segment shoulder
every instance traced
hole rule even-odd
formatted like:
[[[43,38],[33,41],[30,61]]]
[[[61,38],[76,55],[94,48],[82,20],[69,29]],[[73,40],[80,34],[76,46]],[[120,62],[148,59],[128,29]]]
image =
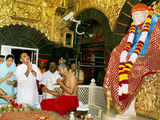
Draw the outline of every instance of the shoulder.
[[[37,65],[36,64],[32,64],[32,66],[37,67]]]
[[[59,75],[59,73],[56,69],[55,74]]]
[[[43,73],[44,76],[50,74],[50,71],[48,71],[46,72]]]
[[[155,27],[160,28],[160,17],[157,22]]]
[[[77,78],[73,72],[70,72],[71,76],[71,80],[73,81],[77,81]]]
[[[24,68],[28,67],[24,64],[21,64],[16,67],[18,69]]]

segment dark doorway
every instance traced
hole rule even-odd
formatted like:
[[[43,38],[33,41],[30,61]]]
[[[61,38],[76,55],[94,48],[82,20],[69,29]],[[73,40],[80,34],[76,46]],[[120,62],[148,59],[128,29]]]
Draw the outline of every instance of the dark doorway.
[[[96,84],[102,86],[103,84],[105,72],[105,67],[106,67],[105,63],[108,64],[108,58],[106,61],[106,54],[110,54],[111,51],[113,46],[112,46],[110,37],[112,34],[111,30],[110,29],[108,20],[105,15],[101,12],[93,8],[89,9],[88,9],[80,13],[76,18],[76,19],[81,20],[81,25],[79,25],[78,30],[80,32],[85,32],[85,34],[80,36],[81,35],[77,35],[76,34],[74,43],[76,43],[77,53],[78,59],[78,69],[79,69],[83,70],[85,74],[84,77],[84,84],[90,84],[92,78],[94,78],[96,80]],[[74,23],[73,26],[75,29]]]

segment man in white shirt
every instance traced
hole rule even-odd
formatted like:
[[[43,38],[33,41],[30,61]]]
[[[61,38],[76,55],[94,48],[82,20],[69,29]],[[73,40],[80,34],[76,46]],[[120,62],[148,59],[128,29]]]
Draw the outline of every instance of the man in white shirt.
[[[20,61],[23,63],[17,67],[16,70],[17,86],[17,103],[22,104],[34,105],[38,105],[39,103],[38,89],[37,88],[36,80],[41,80],[41,74],[38,68],[34,63],[33,65],[30,61],[30,58],[27,53],[22,53],[20,56]]]
[[[61,77],[59,73],[56,69],[57,69],[56,64],[56,63],[52,61],[52,62],[49,63],[49,70],[42,75],[42,78],[41,87],[45,87],[50,90],[53,90],[53,85],[57,84],[57,79],[61,78]],[[45,93],[43,93],[45,98],[54,98],[57,97],[50,94],[47,92]]]

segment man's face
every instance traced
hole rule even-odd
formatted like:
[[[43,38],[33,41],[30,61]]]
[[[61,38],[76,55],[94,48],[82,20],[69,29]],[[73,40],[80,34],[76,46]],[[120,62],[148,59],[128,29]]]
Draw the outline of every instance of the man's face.
[[[66,60],[62,58],[60,59],[59,59],[58,63],[61,64],[66,63]]]
[[[21,62],[25,64],[29,64],[30,62],[30,58],[26,53],[22,53],[20,59]]]
[[[0,63],[1,65],[4,61],[4,57],[0,57]]]
[[[139,25],[145,22],[146,19],[148,14],[148,10],[144,10],[146,11],[137,11],[133,13],[132,14],[132,18],[135,24],[135,25]]]
[[[45,62],[41,62],[43,61],[39,62],[39,68],[41,69],[45,68],[46,65]]]
[[[49,69],[53,74],[56,70],[56,63],[55,62],[51,62],[49,65]]]
[[[71,69],[74,71],[76,69],[76,65],[74,63],[71,65]]]

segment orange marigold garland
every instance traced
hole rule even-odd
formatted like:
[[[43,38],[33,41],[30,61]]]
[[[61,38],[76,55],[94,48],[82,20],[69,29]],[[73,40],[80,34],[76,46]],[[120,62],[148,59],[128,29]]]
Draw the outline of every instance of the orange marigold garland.
[[[128,98],[128,78],[129,72],[130,72],[132,67],[141,51],[143,47],[148,34],[149,29],[151,25],[151,21],[153,12],[153,9],[149,9],[148,11],[148,15],[145,21],[143,30],[139,39],[139,41],[137,45],[135,50],[134,51],[131,55],[128,61],[127,60],[128,52],[129,52],[134,39],[136,30],[136,27],[133,21],[131,24],[131,26],[129,30],[129,34],[127,42],[125,47],[120,56],[119,73],[119,86],[118,90],[119,100],[121,101],[125,99],[127,96]]]

